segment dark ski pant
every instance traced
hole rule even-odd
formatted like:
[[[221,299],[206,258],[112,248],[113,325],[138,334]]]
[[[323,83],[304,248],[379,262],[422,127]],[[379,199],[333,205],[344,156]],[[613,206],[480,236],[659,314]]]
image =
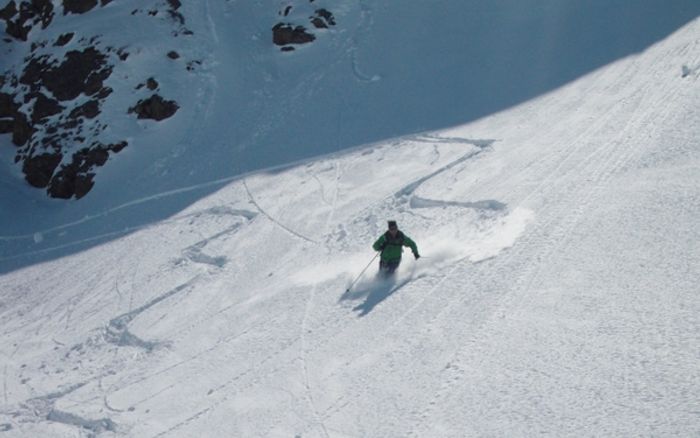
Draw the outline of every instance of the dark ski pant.
[[[390,276],[395,274],[396,269],[400,266],[401,259],[396,260],[380,260],[379,267],[379,271],[380,275],[386,276]]]

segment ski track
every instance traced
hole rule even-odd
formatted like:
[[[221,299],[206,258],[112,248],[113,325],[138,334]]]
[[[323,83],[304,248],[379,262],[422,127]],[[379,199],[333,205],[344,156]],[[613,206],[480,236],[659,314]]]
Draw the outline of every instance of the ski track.
[[[670,92],[651,101],[645,96],[654,95],[652,84],[626,95],[569,140],[560,154],[543,154],[541,160],[522,167],[499,182],[502,187],[518,187],[516,208],[545,198],[547,205],[539,211],[536,222],[528,227],[512,247],[480,263],[464,263],[466,257],[451,263],[432,273],[410,278],[398,288],[410,296],[412,291],[428,289],[407,307],[395,312],[385,305],[386,314],[368,324],[380,328],[396,344],[380,343],[362,354],[349,357],[343,369],[370,353],[382,358],[410,356],[413,345],[433,338],[433,332],[451,332],[442,342],[451,355],[444,365],[434,371],[433,387],[419,408],[404,416],[406,436],[428,436],[437,416],[451,414],[440,410],[444,401],[455,395],[469,368],[470,346],[486,326],[533,302],[533,290],[546,272],[545,265],[573,243],[572,232],[599,201],[609,181],[633,159],[646,151],[624,138],[643,134],[653,137],[671,114],[675,98],[687,84],[681,81]],[[319,283],[314,283],[308,290],[298,335],[275,340],[278,344],[258,361],[209,391],[210,403],[154,436],[164,436],[206,418],[237,393],[253,387],[286,363],[278,363],[279,357],[298,349],[298,354],[288,362],[297,361],[303,384],[303,397],[312,418],[303,418],[307,425],[302,434],[317,429],[325,438],[339,432],[325,423],[362,398],[371,379],[360,379],[325,407],[314,396],[315,388],[323,388],[325,380],[314,378],[309,358],[333,341],[336,336],[358,325],[359,318],[341,318],[348,312],[344,305],[316,311]],[[411,204],[411,200],[470,208],[479,202],[452,202],[418,198],[414,194],[422,184],[479,154],[495,141],[420,135],[409,141],[432,143],[462,143],[480,147],[478,151],[467,153],[358,212],[358,217],[403,203],[410,209],[422,208]],[[259,214],[311,247],[333,252],[328,244],[310,239],[276,220],[258,205],[245,180],[241,179],[250,201],[258,211],[242,214],[248,222],[237,223],[198,241],[182,250],[183,257],[214,271],[225,266],[221,259],[203,254],[202,249],[212,241],[231,235]],[[114,389],[101,390],[103,403],[108,412],[125,412],[109,403],[109,396],[195,361],[205,360],[208,356],[278,320],[274,318],[250,326],[241,331],[224,336],[211,346],[157,371],[137,378]],[[42,410],[49,409],[46,419],[98,433],[113,427],[110,419],[90,420],[54,408],[55,401],[85,386],[89,380],[71,385],[67,389],[27,400],[29,406],[40,405]],[[109,325],[122,326],[128,334],[128,324],[146,310],[204,280],[203,273],[134,309],[133,304],[140,262],[136,259],[129,263],[130,280],[128,311],[111,319]],[[331,199],[327,199],[324,184],[316,174],[310,174],[320,185],[320,199],[330,208],[320,234],[329,237],[339,198],[339,184],[342,175],[340,161],[335,161],[335,186]],[[70,328],[75,310],[85,299],[91,287],[89,283],[82,291],[59,304],[65,328]],[[214,317],[224,314],[239,304],[233,303],[212,313],[208,312],[172,334],[181,338]],[[121,306],[126,294],[120,288],[126,260],[120,257],[113,289]],[[523,176],[532,173],[545,176],[535,187],[512,184]],[[38,320],[21,325],[10,333],[36,323],[35,336],[40,333],[47,317],[43,306]],[[129,405],[138,406],[176,387],[175,382]],[[8,365],[3,366],[3,397],[8,406]],[[590,138],[600,132],[611,132],[610,142],[593,143]],[[625,75],[602,90],[613,94],[623,84]],[[51,233],[109,213],[105,213],[46,231]],[[388,335],[413,329],[414,336],[399,338]],[[624,127],[613,127],[610,120],[626,120]],[[100,388],[108,370],[91,378],[98,379]],[[0,236],[1,241],[28,237],[24,236]],[[656,112],[639,112],[640,107],[658,108]],[[502,279],[502,272],[508,272],[512,282]],[[353,50],[353,67],[358,78],[355,54]],[[448,281],[451,287],[446,291],[441,287]],[[225,353],[224,358],[234,359],[233,353]],[[632,118],[624,118],[625,113],[633,113]],[[286,391],[294,399],[299,395]],[[437,159],[441,154],[435,144]],[[271,421],[270,430],[277,424]]]
[[[407,200],[422,184],[431,179],[480,153],[484,149],[462,156],[433,172],[410,183],[392,195],[377,203],[379,204],[392,203],[402,199]],[[332,341],[337,334],[345,331],[353,322],[328,325],[327,321],[335,320],[334,315],[330,315],[315,331],[323,335],[322,339],[315,344],[316,348],[312,352]],[[331,416],[339,411],[338,406],[344,406],[360,398],[366,392],[360,389],[342,397],[329,405],[322,414],[324,421],[328,420]],[[429,295],[447,279],[459,268],[464,259],[461,259],[442,269],[449,269],[448,273],[442,277],[440,281],[430,289]],[[441,273],[429,275],[423,274],[408,280],[396,289],[403,289],[407,287],[419,287],[420,280],[431,278]],[[422,300],[402,314],[387,322],[390,329],[399,324],[406,316],[421,304]],[[464,144],[474,145],[475,140],[461,139]],[[489,146],[492,141],[486,140],[484,146]],[[345,366],[352,364],[352,360],[345,363]],[[327,333],[330,328],[333,333]]]
[[[315,421],[319,426],[324,437],[329,438],[330,436],[321,416],[319,414],[313,394],[313,390],[309,373],[309,369],[307,359],[307,340],[306,333],[311,331],[308,327],[308,321],[313,305],[318,283],[315,283],[310,289],[305,307],[303,319],[301,324],[300,341],[301,357],[300,359],[302,370],[303,379],[307,402],[312,412]],[[322,234],[325,235],[330,231],[332,222],[335,212],[339,189],[339,184],[341,176],[340,166],[338,162],[335,163],[335,188],[331,205],[331,209],[324,224]],[[323,190],[323,184],[321,184],[321,194],[324,201]]]
[[[517,300],[527,299],[531,286],[539,274],[543,263],[569,242],[567,237],[583,216],[595,202],[601,189],[613,174],[621,169],[637,152],[629,142],[626,149],[615,148],[604,142],[590,152],[585,151],[588,145],[585,140],[589,131],[597,130],[602,126],[593,126],[572,140],[568,153],[536,188],[523,198],[523,203],[530,198],[551,191],[557,192],[558,184],[561,180],[575,181],[586,175],[592,184],[578,185],[574,183],[574,192],[564,192],[552,203],[558,207],[539,220],[537,227],[524,235],[516,245],[492,260],[472,266],[476,271],[474,277],[482,279],[476,283],[482,285],[499,284],[494,272],[513,271],[512,263],[524,260],[540,260],[540,264],[527,264],[520,262],[515,268],[515,294],[504,294],[496,299],[490,298],[491,304],[485,308],[497,309],[518,307]],[[458,346],[444,370],[445,377],[425,411],[418,414],[419,418],[411,429],[411,435],[416,435],[415,429],[429,420],[440,399],[453,390],[455,382],[464,371],[458,367],[466,346]],[[455,316],[449,314],[461,312],[467,303],[464,297],[458,295],[446,302],[440,301],[433,307],[440,309],[427,324],[427,329],[421,332],[421,337],[429,332],[437,320],[453,321]],[[462,266],[458,261],[442,279],[429,290],[421,299],[398,318],[390,323],[389,331],[400,325],[412,312],[424,306],[424,302],[435,297],[434,292],[447,279]],[[468,339],[471,332],[477,332],[489,318],[502,317],[496,312],[481,311],[481,319],[478,312],[466,319],[475,322],[462,327],[457,338]],[[349,395],[345,395],[336,401],[336,406],[331,405],[323,414],[327,418],[362,395],[362,390]],[[637,124],[629,122],[619,136],[623,137],[628,131],[634,132],[644,126],[654,126],[643,118]],[[477,304],[490,297],[469,295],[468,300],[472,301],[477,297]],[[570,206],[563,198],[583,201]],[[665,99],[665,108],[670,107],[673,97]],[[616,111],[627,110],[623,104],[611,110]],[[608,117],[599,117],[600,125]],[[483,290],[497,290],[492,287],[484,287]],[[624,142],[616,142],[617,147]],[[655,102],[650,105],[656,105],[662,102]]]
[[[6,406],[9,406],[9,402],[7,384],[7,370],[8,366],[6,363],[3,368],[3,389],[4,401]]]
[[[548,218],[540,218],[539,225],[521,238],[519,244],[497,261],[498,268],[488,269],[492,272],[502,272],[505,267],[516,277],[512,293],[504,295],[495,309],[502,309],[493,313],[489,318],[502,318],[506,309],[522,307],[528,299],[534,283],[541,274],[542,267],[555,254],[571,240],[570,233],[595,201],[606,181],[636,154],[641,153],[627,141],[627,149],[619,149],[603,142],[580,160],[576,159],[568,160],[577,152],[585,148],[585,143],[572,150],[566,160],[562,162],[538,188],[530,193],[525,199],[550,190],[559,194],[561,198],[582,201],[575,203],[559,199],[552,203],[557,206]],[[430,424],[436,408],[441,400],[456,390],[456,383],[465,371],[460,366],[463,357],[469,345],[467,343],[457,348],[445,367],[443,381],[425,409],[414,422],[409,436],[423,436],[424,431],[415,431],[421,426]],[[575,181],[585,174],[591,184],[580,185],[573,189],[573,193],[557,191],[557,182],[564,180]],[[646,114],[637,122],[629,121],[622,132],[617,135],[621,138],[629,131],[636,132],[646,126],[658,126],[645,118],[655,116]],[[668,114],[668,109],[674,100],[672,96],[666,96],[649,105],[661,105],[664,109],[660,114]],[[538,260],[538,263],[522,265],[515,268],[504,265],[511,260],[527,260]],[[460,330],[465,339],[469,339],[469,334],[480,329],[471,327],[467,330]],[[444,308],[461,309],[465,303],[450,303]],[[563,164],[569,161],[579,162],[567,169]],[[621,111],[625,109],[625,105],[620,104],[614,110]],[[580,135],[573,144],[584,143]],[[534,255],[523,254],[534,250]],[[647,90],[641,90],[636,92],[644,94]],[[616,147],[625,142],[617,142]],[[604,120],[609,117],[602,117],[598,120]]]
[[[84,386],[88,383],[97,380],[101,387],[101,380],[107,375],[112,375],[112,368],[108,367],[89,378],[78,383],[69,385],[67,389],[56,391],[43,396],[35,396],[26,402],[30,405],[41,405],[41,411],[46,413],[44,417],[50,421],[91,429],[96,428],[94,432],[100,432],[105,424],[110,424],[109,428],[115,426],[110,419],[89,420],[67,412],[55,409],[54,405],[56,401]],[[131,339],[145,343],[128,332],[128,324],[135,318],[148,309],[190,287],[199,278],[195,277],[189,281],[159,296],[136,309],[121,315],[111,320],[107,329],[108,334],[110,327],[129,335]],[[108,406],[106,395],[104,395],[105,404]],[[110,343],[108,335],[105,340]],[[82,300],[83,293],[78,297]],[[117,346],[123,345],[117,342]]]
[[[381,76],[377,75],[370,76],[364,73],[360,68],[358,58],[358,50],[361,43],[362,35],[365,35],[369,33],[374,24],[374,19],[373,12],[366,0],[359,0],[360,14],[360,20],[354,33],[351,39],[351,45],[349,49],[351,63],[351,67],[353,75],[358,82],[365,83],[370,83],[381,79]]]
[[[155,437],[162,436],[188,425],[206,413],[211,412],[229,400],[231,396],[253,387],[257,383],[260,378],[258,374],[252,374],[262,372],[269,363],[274,363],[274,359],[293,348],[299,342],[299,338],[294,338],[286,341],[276,349],[273,353],[269,354],[253,367],[251,367],[239,373],[220,385],[210,390],[208,394],[212,395],[218,392],[221,394],[218,400],[213,401],[205,408],[177,423],[166,430],[153,436]],[[225,388],[249,376],[252,375],[252,379],[246,384],[238,385],[236,393],[224,392],[220,392]],[[273,368],[270,373],[274,372],[278,368]]]
[[[243,181],[243,185],[249,197],[250,202],[255,206],[258,211],[272,222],[288,233],[298,238],[303,240],[315,244],[320,243],[293,230],[280,222],[267,213],[256,201],[249,188],[244,178]]]
[[[327,437],[331,435],[323,422],[323,418],[319,413],[313,395],[313,391],[306,358],[307,352],[307,341],[308,321],[318,285],[314,285],[310,288],[301,325],[300,335],[296,338],[289,339],[255,365],[244,370],[233,376],[222,384],[211,389],[208,394],[213,395],[217,393],[222,394],[219,399],[211,403],[205,408],[188,417],[155,436],[163,436],[188,425],[202,418],[206,413],[210,414],[229,399],[231,393],[227,391],[221,392],[226,388],[235,383],[239,383],[236,388],[240,392],[255,385],[256,381],[259,377],[258,373],[269,364],[275,364],[274,359],[294,348],[299,348],[300,354],[299,359],[305,391],[304,398],[314,418],[312,426],[319,428],[322,434]],[[336,175],[335,180],[336,184],[332,204],[332,208],[325,222],[324,229],[328,230],[334,215],[338,192],[338,185],[341,175],[340,164],[336,163]],[[157,373],[166,372],[191,360],[201,359],[203,354],[217,350],[221,347],[223,343],[217,343],[216,345],[208,349]],[[246,333],[255,333],[254,326],[230,340],[235,340]],[[129,386],[142,382],[145,378],[128,384]],[[268,320],[259,325],[269,324]],[[147,377],[150,378],[156,376],[154,374]],[[245,381],[249,376],[251,380]]]
[[[66,243],[10,256],[0,257],[0,261],[10,260],[44,254],[63,249],[74,247],[79,245],[111,238],[121,237],[135,232],[153,229],[162,225],[173,224],[187,219],[200,213],[195,213],[179,216],[161,221],[156,224],[148,224],[137,226],[125,227],[118,230],[71,241]],[[86,222],[106,217],[115,211],[137,204],[142,203],[134,201],[111,209],[97,215],[86,217],[78,221],[66,224],[46,230],[38,231],[32,235],[7,236],[0,236],[0,241],[4,240],[8,241],[15,240],[33,240],[36,233],[45,236],[45,235],[71,228]],[[152,196],[150,200],[174,195],[203,187],[202,185],[185,188]],[[254,216],[258,213],[250,212],[243,210],[232,210],[244,217],[249,218],[250,215]],[[213,181],[204,185],[211,185],[224,184],[219,181]],[[231,177],[231,181],[238,179],[238,177]],[[222,213],[214,212],[210,213],[217,215]],[[216,206],[208,210],[216,210]]]
[[[312,333],[319,333],[321,339],[314,339],[313,345],[317,348],[304,347],[304,344],[311,345],[308,339],[309,329],[302,329],[303,336],[287,341],[277,348],[276,352],[265,357],[254,366],[235,375],[220,385],[210,390],[210,394],[218,393],[234,383],[239,383],[237,387],[239,392],[254,385],[257,374],[252,373],[254,369],[260,372],[274,359],[293,348],[300,348],[305,352],[301,359],[304,384],[307,393],[306,400],[315,416],[314,424],[318,424],[324,434],[329,434],[323,423],[326,419],[317,409],[311,396],[311,385],[309,380],[308,365],[304,357],[331,341],[334,335],[342,332],[351,325],[355,324],[355,321],[345,321],[337,315],[327,315]],[[397,192],[377,202],[381,205],[387,202],[395,202],[398,197],[405,199],[404,193],[413,193],[421,184],[478,154],[481,151],[471,152],[430,173],[427,177],[422,177],[406,186]],[[229,399],[228,393],[224,392],[222,398],[212,403],[202,410],[173,426],[163,433],[168,433],[186,426],[198,419],[205,413],[211,412]],[[312,307],[312,298],[308,298],[302,327],[308,327],[308,313]],[[474,145],[473,140],[465,139],[464,143]],[[311,288],[310,295],[315,296],[315,286]],[[243,383],[249,376],[254,380]],[[257,205],[261,214],[266,215]],[[331,216],[325,223],[330,224]],[[332,334],[328,334],[328,330],[332,330]]]

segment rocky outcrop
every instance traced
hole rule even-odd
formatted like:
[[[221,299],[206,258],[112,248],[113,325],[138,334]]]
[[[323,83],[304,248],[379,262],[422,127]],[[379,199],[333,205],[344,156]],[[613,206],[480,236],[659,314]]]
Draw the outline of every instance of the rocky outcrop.
[[[80,150],[72,156],[72,160],[69,164],[62,165],[52,178],[48,186],[48,192],[52,197],[66,199],[70,198],[74,196],[79,199],[86,195],[94,185],[93,179],[95,175],[93,169],[104,165],[107,161],[110,153],[117,153],[127,146],[127,142],[116,143],[118,144],[104,145],[98,143],[93,145],[89,148],[85,148]]]
[[[273,43],[280,46],[295,45],[308,43],[315,40],[315,36],[307,32],[305,27],[301,26],[297,26],[293,27],[291,24],[283,23],[278,23],[272,28],[273,34]]]
[[[127,146],[126,140],[107,144],[98,140],[101,133],[106,130],[110,121],[101,119],[102,106],[115,90],[105,85],[118,65],[130,56],[126,48],[113,48],[100,43],[101,35],[87,36],[78,31],[66,33],[45,40],[41,38],[43,29],[66,16],[86,14],[108,4],[112,0],[33,0],[21,1],[10,0],[0,10],[0,19],[6,23],[6,33],[14,39],[22,41],[31,40],[31,45],[18,45],[16,50],[27,50],[27,55],[10,71],[0,73],[0,135],[10,135],[15,149],[15,162],[20,166],[27,183],[33,187],[45,189],[49,196],[64,199],[84,197],[94,186],[98,168],[106,165],[113,155],[118,153]],[[157,93],[138,101],[129,111],[141,118],[159,121],[172,116],[180,107],[175,101],[165,99]],[[185,19],[179,11],[182,5],[179,0],[153,1],[154,9],[132,11],[132,15],[142,12],[146,15],[175,22],[176,30],[171,35],[192,34],[184,27]],[[159,89],[159,83],[151,76],[142,85],[154,92]],[[175,60],[182,56],[172,50],[163,54]],[[186,61],[187,70],[196,61]]]
[[[12,133],[12,143],[17,146],[24,146],[29,140],[33,133],[33,129],[28,120],[25,114],[19,111],[20,104],[15,101],[12,95],[5,93],[0,93],[0,118],[2,118],[4,127],[1,132],[7,134]]]
[[[100,114],[99,101],[97,100],[91,100],[75,108],[69,113],[68,117],[72,119],[77,119],[81,117],[88,119],[93,119]]]
[[[81,49],[69,51],[59,60],[48,55],[32,56],[28,58],[20,75],[12,80],[18,84],[16,95],[5,93],[0,94],[0,114],[7,118],[2,131],[9,134],[11,124],[12,141],[17,147],[15,162],[21,162],[26,181],[33,187],[46,188],[49,196],[61,198],[82,197],[93,187],[94,168],[104,165],[109,154],[118,152],[126,146],[125,142],[106,146],[95,143],[71,155],[66,154],[66,149],[85,143],[89,134],[95,135],[106,125],[98,124],[93,126],[93,133],[85,133],[84,122],[98,117],[102,102],[112,93],[112,89],[103,85],[113,72],[113,62],[121,58],[115,49],[101,49],[96,46],[89,46]],[[78,104],[81,96],[92,97],[88,100]],[[71,156],[72,162],[62,164],[66,156]],[[39,42],[34,47],[43,47],[45,43]],[[23,113],[21,108],[29,109],[28,114]],[[20,105],[18,101],[22,101],[27,105]],[[61,37],[65,42],[69,37]]]
[[[81,14],[87,12],[91,10],[97,6],[97,0],[63,0],[64,15],[70,13],[77,14]]]
[[[33,186],[39,188],[44,188],[49,184],[56,168],[62,160],[62,154],[43,153],[32,157],[25,160],[23,166],[23,172],[28,183]]]
[[[310,43],[316,40],[317,36],[305,26],[309,23],[317,30],[328,29],[336,24],[333,14],[328,10],[324,8],[313,9],[310,5],[314,0],[310,0],[297,6],[288,3],[283,9],[279,11],[279,15],[285,17],[285,21],[275,24],[272,28],[272,36],[273,44],[281,46],[280,51],[291,51],[295,50],[295,46]],[[299,24],[299,18],[292,20],[296,17],[304,17],[304,13],[309,7],[314,12],[302,20],[306,23]],[[302,12],[295,12],[298,10]]]
[[[37,93],[31,116],[32,123],[37,123],[49,117],[60,113],[64,108],[54,99],[47,97],[42,93]]]
[[[163,99],[160,95],[155,94],[147,99],[141,100],[133,107],[129,109],[129,113],[136,113],[139,119],[152,119],[158,121],[168,118],[175,114],[179,107],[175,101]]]
[[[316,28],[321,29],[325,29],[336,25],[334,17],[332,13],[326,9],[320,8],[322,9],[317,9],[312,17],[310,17],[311,22]]]
[[[24,41],[27,41],[29,33],[35,25],[41,24],[41,28],[44,29],[49,26],[54,16],[54,8],[51,0],[42,0],[22,1],[19,5],[13,0],[11,0],[0,12],[0,19],[4,20],[6,24],[6,33],[14,38]]]
[[[74,50],[67,53],[62,63],[55,65],[55,60],[51,60],[47,55],[31,59],[27,65],[19,82],[26,85],[33,91],[37,91],[45,86],[58,100],[63,101],[73,100],[81,94],[91,96],[99,92],[103,86],[103,82],[112,74],[112,67],[107,64],[107,55],[101,52],[94,47],[89,47],[80,51]]]
[[[69,43],[72,39],[75,33],[71,32],[64,34],[60,35],[54,44],[54,46],[64,46]]]

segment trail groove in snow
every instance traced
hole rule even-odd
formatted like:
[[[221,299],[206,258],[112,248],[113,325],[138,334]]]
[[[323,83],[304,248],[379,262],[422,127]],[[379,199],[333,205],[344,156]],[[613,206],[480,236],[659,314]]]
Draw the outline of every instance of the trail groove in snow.
[[[695,435],[699,422],[691,407],[700,389],[696,358],[699,309],[695,292],[699,254],[691,244],[699,238],[698,221],[697,78],[691,74],[681,77],[678,66],[697,66],[697,22],[656,47],[607,67],[551,93],[492,117],[439,132],[396,139],[236,179],[181,213],[89,250],[1,276],[0,329],[5,355],[0,430],[21,436],[84,434],[151,436],[198,436],[204,431],[242,436],[512,436],[546,434],[560,436]],[[373,281],[375,262],[352,294],[342,292],[372,256],[370,245],[385,229],[386,219],[397,219],[402,229],[416,240],[424,257],[415,263],[407,252],[392,292]],[[296,59],[305,62],[312,50],[300,50],[269,69],[271,89]],[[327,71],[319,67],[281,106],[289,105]],[[30,238],[45,245],[66,231],[66,243],[76,226]],[[331,34],[334,47],[342,47],[343,32]],[[282,123],[277,112],[264,122]],[[223,42],[228,29],[216,29]],[[113,219],[110,214],[85,221]]]
[[[580,136],[571,144],[579,146],[571,148],[567,160],[574,164],[567,168],[562,165],[567,161],[562,161],[542,184],[528,194],[524,200],[556,188],[559,198],[552,203],[557,207],[546,209],[547,215],[540,214],[536,226],[524,236],[521,243],[503,257],[496,260],[499,264],[513,258],[513,254],[525,250],[534,254],[519,254],[514,258],[535,261],[524,266],[521,272],[512,268],[506,269],[514,279],[513,293],[504,297],[491,318],[506,318],[510,309],[525,308],[525,302],[532,293],[532,286],[548,260],[565,246],[572,231],[583,216],[597,200],[597,194],[613,174],[621,169],[638,152],[633,143],[620,141],[602,142],[594,149],[584,153],[581,158],[576,155],[585,151],[585,136]],[[443,383],[437,391],[433,400],[426,404],[426,410],[420,414],[410,435],[421,436],[435,423],[435,411],[449,394],[457,389],[456,383],[464,373],[462,365],[470,343],[464,343],[447,362],[444,371]],[[658,117],[658,113],[647,111],[627,123],[622,131],[617,131],[614,138],[625,138],[628,132],[637,134],[649,127],[658,126],[658,120],[650,120],[646,117]],[[658,101],[638,103],[649,108],[659,108],[663,118],[674,101],[673,95],[658,95]],[[613,111],[625,111],[626,101],[614,106]],[[458,309],[464,306],[452,303],[444,309]],[[610,123],[607,117],[600,117],[600,125]],[[474,330],[464,332],[465,340]],[[574,183],[582,180],[589,181],[584,185]],[[566,185],[573,186],[567,191],[561,191]],[[642,96],[648,93],[644,90],[638,90]],[[603,126],[597,126],[595,132],[599,132]],[[502,267],[494,272],[506,272]]]
[[[280,222],[276,219],[271,216],[257,203],[248,186],[244,179],[243,184],[251,202],[258,210],[263,216],[267,217],[270,221],[274,223],[287,232],[292,235],[308,242],[316,244],[318,242],[293,230]]]
[[[312,310],[318,284],[314,284],[309,290],[309,294],[307,300],[301,325],[300,340],[301,355],[300,358],[306,399],[315,420],[325,437],[330,437],[328,430],[323,419],[319,414],[313,394],[314,389],[311,382],[309,371],[309,365],[307,361],[307,332],[312,332],[308,327],[309,316]],[[339,185],[341,174],[339,162],[334,163],[335,171],[335,181],[333,195],[330,205],[330,211],[323,227],[322,235],[325,235],[330,230],[332,219],[333,221],[339,190]],[[321,197],[325,201],[323,185],[314,173],[314,176],[321,186]]]

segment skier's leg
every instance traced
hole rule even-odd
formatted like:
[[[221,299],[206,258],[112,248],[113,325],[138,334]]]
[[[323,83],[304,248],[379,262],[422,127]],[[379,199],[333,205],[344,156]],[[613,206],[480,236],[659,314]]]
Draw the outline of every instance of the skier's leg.
[[[386,267],[387,275],[395,275],[396,271],[399,266],[401,259],[393,261],[386,262]]]
[[[394,270],[397,269],[393,265],[393,261],[380,260],[379,270],[378,275],[378,277],[383,278],[387,278],[393,275]]]

